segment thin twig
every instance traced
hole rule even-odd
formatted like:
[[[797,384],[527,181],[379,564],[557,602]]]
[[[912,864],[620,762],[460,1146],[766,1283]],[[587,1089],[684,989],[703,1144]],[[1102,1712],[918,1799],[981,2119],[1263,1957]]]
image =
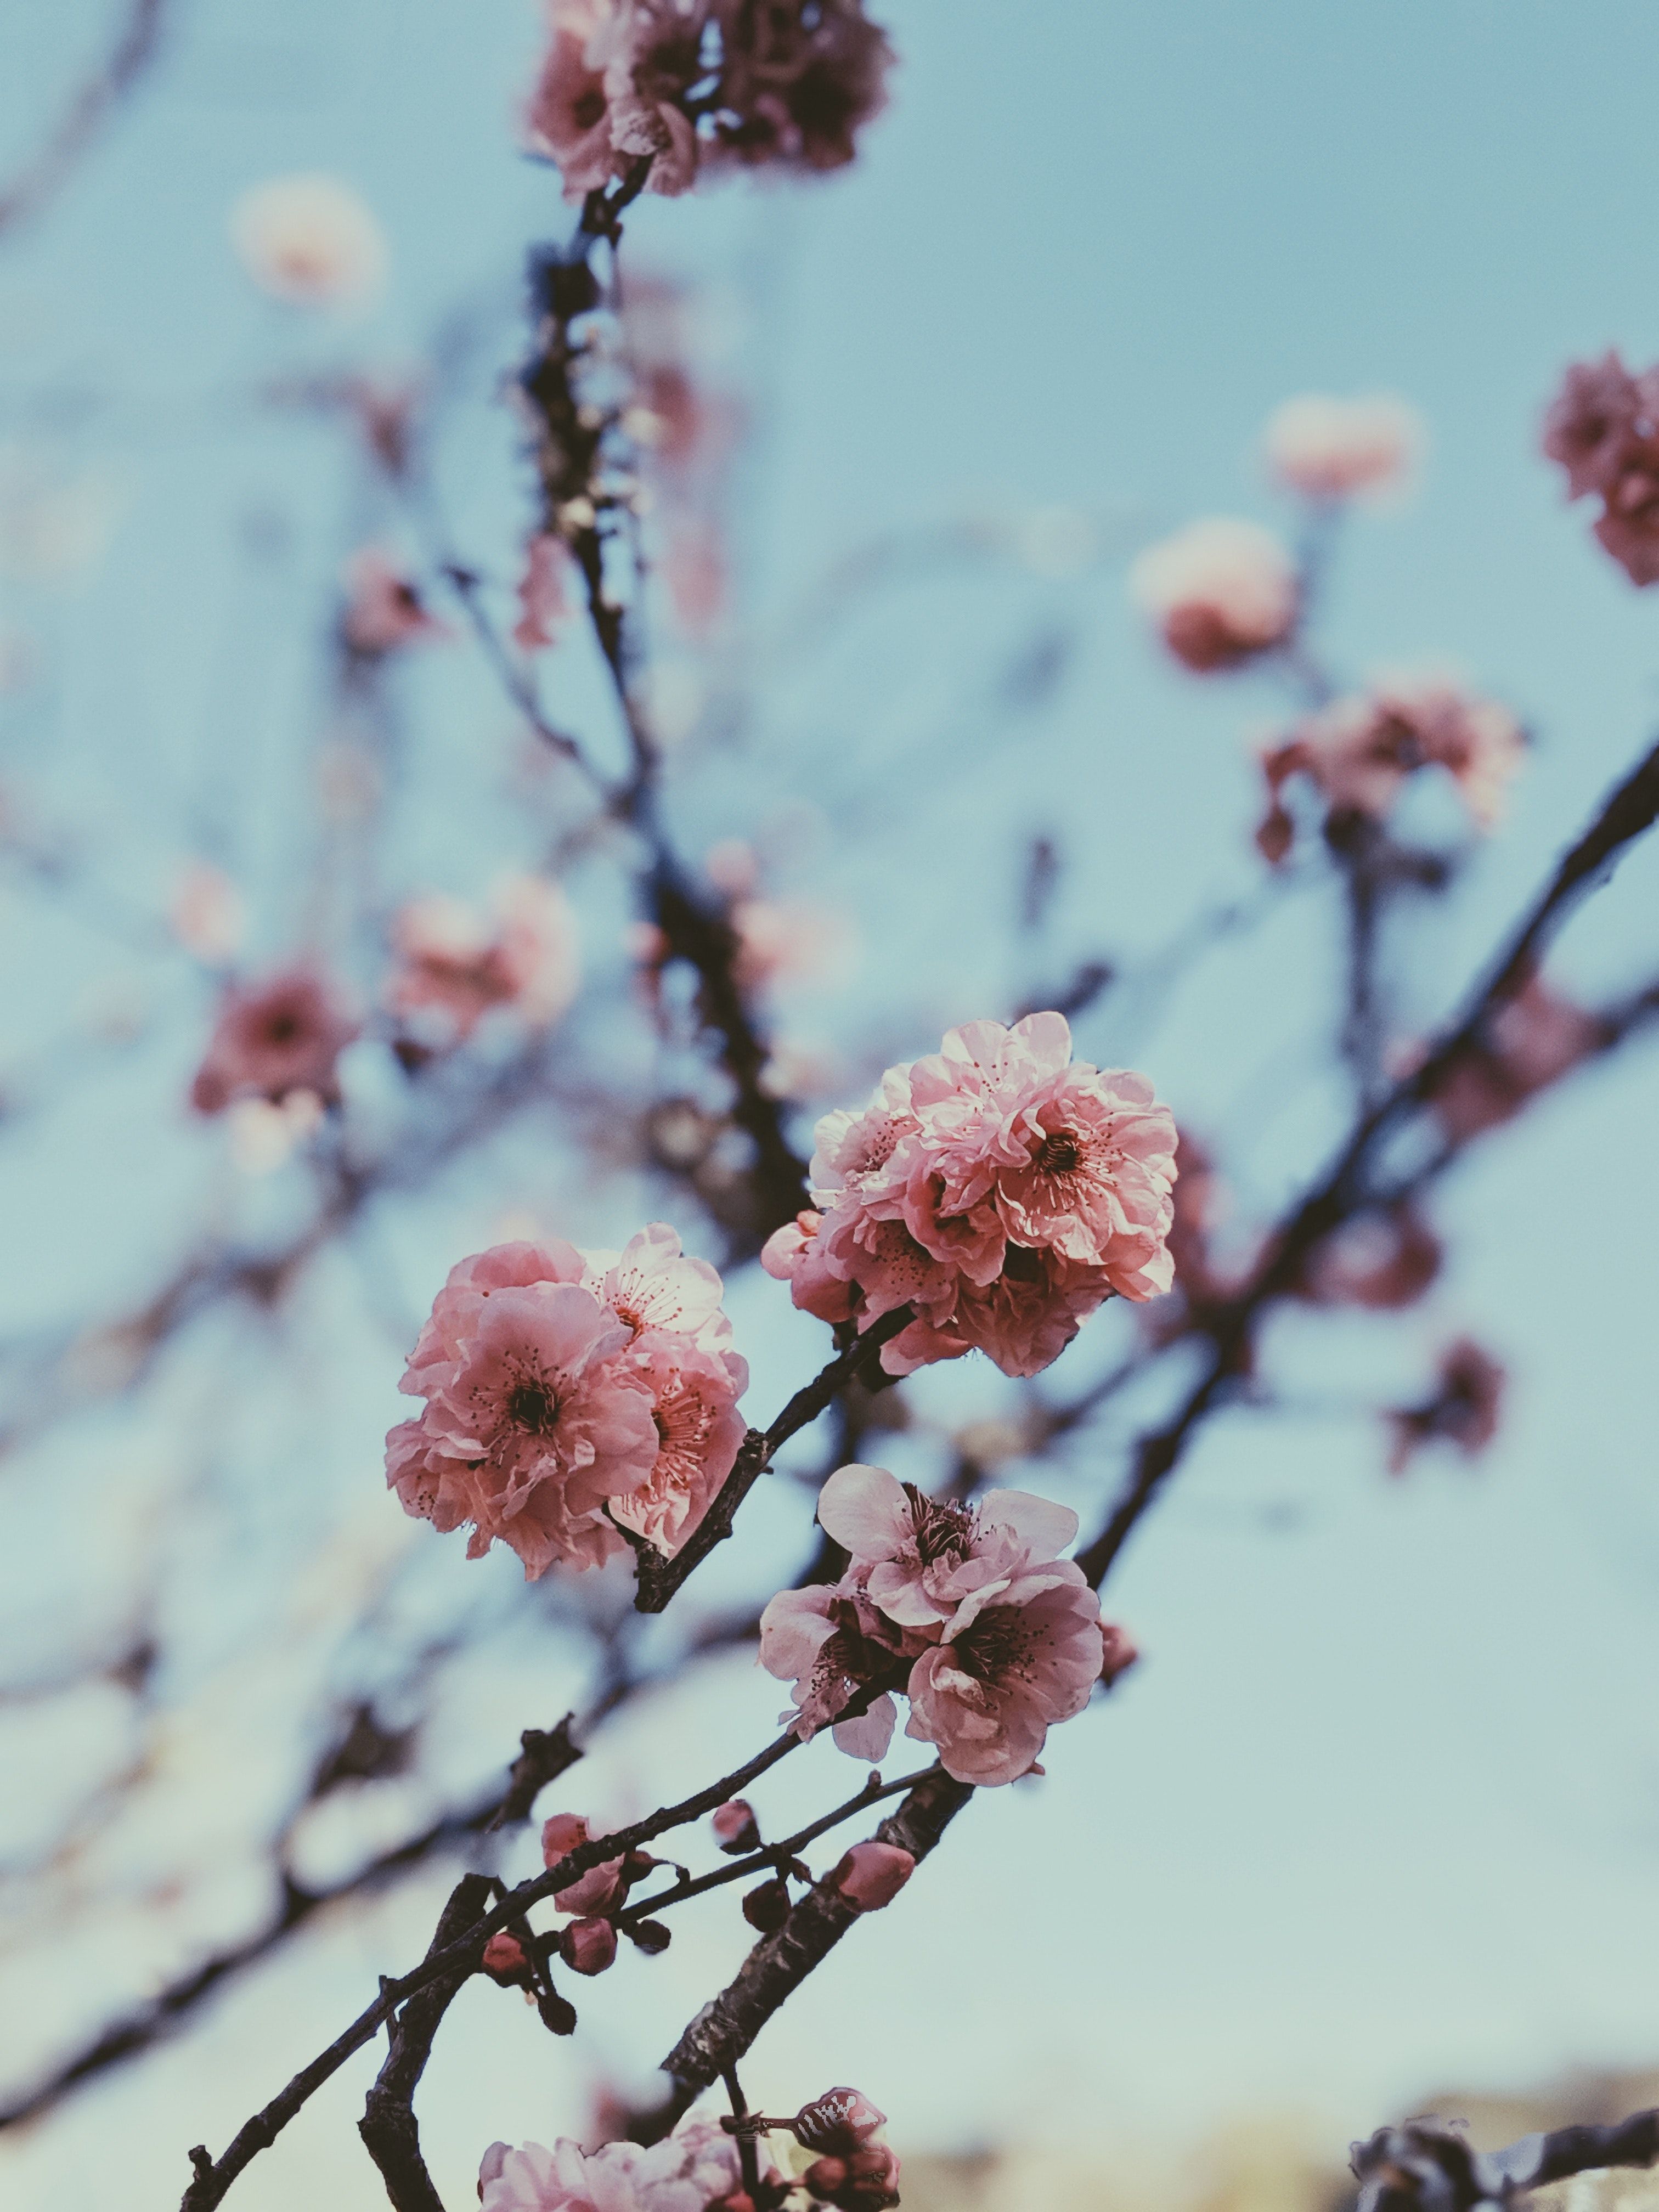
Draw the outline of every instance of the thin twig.
[[[39,214],[65,182],[108,114],[133,86],[155,57],[167,0],[133,0],[122,28],[106,58],[79,85],[58,123],[40,149],[0,191],[0,234]]]

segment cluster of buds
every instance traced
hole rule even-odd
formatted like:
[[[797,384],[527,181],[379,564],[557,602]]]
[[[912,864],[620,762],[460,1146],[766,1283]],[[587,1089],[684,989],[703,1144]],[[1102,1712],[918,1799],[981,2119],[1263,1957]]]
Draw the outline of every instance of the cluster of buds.
[[[1565,471],[1569,499],[1596,495],[1602,507],[1593,530],[1599,542],[1638,587],[1659,582],[1659,366],[1633,375],[1613,349],[1600,361],[1571,364],[1545,419],[1543,452]]]
[[[631,1887],[661,1863],[648,1853],[633,1850],[586,1870],[572,1883],[554,1893],[553,1903],[561,1911],[574,1916],[559,1933],[556,1946],[564,1962],[574,1973],[592,1977],[608,1970],[617,1956],[618,1918]],[[555,1814],[543,1825],[542,1846],[544,1864],[550,1869],[589,1839],[588,1822],[582,1814]],[[662,1923],[648,1919],[626,1921],[623,1929],[641,1950],[653,1956],[668,1948],[672,1934]]]
[[[840,2212],[882,2212],[901,2202],[896,2187],[901,2161],[880,2135],[887,2117],[856,2088],[833,2087],[788,2119],[747,2114],[723,2120],[721,2125],[733,2135],[752,2136],[776,2130],[793,2134],[809,2160],[797,2178],[816,2203],[840,2208]]]

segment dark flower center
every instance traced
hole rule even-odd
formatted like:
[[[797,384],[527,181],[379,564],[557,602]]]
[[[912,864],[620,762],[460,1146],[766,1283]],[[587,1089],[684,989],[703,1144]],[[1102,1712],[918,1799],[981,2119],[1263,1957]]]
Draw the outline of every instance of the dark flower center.
[[[607,110],[604,91],[599,86],[592,86],[580,93],[574,101],[571,111],[573,120],[579,128],[584,131],[591,129],[598,124]]]
[[[514,1385],[506,1397],[506,1409],[509,1420],[520,1429],[541,1436],[549,1433],[556,1425],[559,1409],[558,1400],[547,1383],[538,1379],[525,1379]]]
[[[1081,1160],[1081,1150],[1077,1138],[1072,1131],[1063,1129],[1050,1133],[1044,1138],[1035,1156],[1035,1164],[1040,1172],[1053,1176],[1069,1174],[1076,1170]]]
[[[972,1516],[966,1509],[953,1504],[939,1504],[925,1496],[911,1485],[905,1486],[911,1510],[916,1557],[923,1567],[940,1559],[962,1560],[966,1555],[971,1533]]]
[[[271,1045],[283,1046],[294,1042],[302,1032],[299,1017],[292,1011],[284,1009],[273,1012],[268,1016],[265,1024],[266,1041]]]

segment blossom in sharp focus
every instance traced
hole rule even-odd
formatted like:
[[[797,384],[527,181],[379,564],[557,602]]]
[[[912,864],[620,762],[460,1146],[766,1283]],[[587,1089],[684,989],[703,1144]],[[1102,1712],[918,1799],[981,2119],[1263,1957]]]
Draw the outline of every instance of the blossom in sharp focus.
[[[963,1568],[981,1565],[992,1574],[1014,1563],[1051,1562],[1077,1534],[1078,1517],[1073,1510],[1030,1493],[1011,1490],[988,1491],[974,1507],[931,1498],[880,1467],[854,1464],[839,1468],[826,1480],[820,1492],[817,1516],[824,1531],[850,1555],[853,1573],[872,1602],[900,1626],[923,1630],[949,1619],[969,1585],[958,1580]]]
[[[372,546],[360,549],[349,560],[343,574],[347,599],[341,619],[342,635],[353,652],[375,658],[418,641],[448,636],[447,626],[426,609],[416,587],[381,550]]]
[[[1272,862],[1282,858],[1294,838],[1294,824],[1283,805],[1284,787],[1297,777],[1307,778],[1334,816],[1350,813],[1382,820],[1411,777],[1423,769],[1438,768],[1450,777],[1476,829],[1487,832],[1501,819],[1510,784],[1525,758],[1527,740],[1521,725],[1505,707],[1472,693],[1450,677],[1431,672],[1382,677],[1363,694],[1339,699],[1310,716],[1285,740],[1263,752],[1261,762],[1269,795],[1269,813],[1258,833],[1258,842]]]
[[[1545,419],[1542,450],[1566,471],[1570,499],[1599,495],[1602,510],[1593,529],[1602,547],[1640,587],[1659,582],[1659,367],[1633,376],[1613,350],[1599,362],[1571,365]]]
[[[1290,488],[1311,500],[1333,501],[1396,489],[1408,476],[1422,445],[1422,423],[1415,410],[1396,397],[1376,395],[1345,399],[1324,394],[1306,394],[1285,401],[1269,419],[1263,441],[1272,473]]]
[[[829,1114],[818,1124],[811,1173],[815,1207],[768,1240],[762,1264],[790,1284],[795,1304],[827,1319],[871,1319],[908,1305],[915,1317],[882,1352],[890,1374],[980,1348],[1008,1374],[1030,1376],[1052,1362],[1087,1315],[1114,1292],[1142,1301],[1170,1288],[1175,1125],[1142,1076],[1072,1062],[1070,1030],[1058,1013],[1030,1015],[1012,1030],[994,1022],[973,1023],[949,1033],[939,1053],[886,1073],[865,1112]]]
[[[1142,553],[1132,567],[1129,588],[1136,605],[1157,626],[1169,651],[1192,672],[1209,673],[1234,667],[1285,641],[1295,629],[1298,609],[1298,580],[1291,557],[1279,539],[1260,526],[1227,517],[1197,521]]]
[[[574,1972],[592,1977],[606,1971],[614,1962],[617,1951],[616,1929],[607,1918],[589,1916],[578,1918],[561,1931],[559,1943],[560,1955]]]
[[[1040,1756],[1049,1725],[1082,1711],[1103,1669],[1105,1656],[1097,1597],[1073,1563],[1056,1561],[989,1582],[964,1599],[944,1629],[942,1640],[918,1657],[906,1685],[911,1711],[907,1735],[937,1745],[943,1766],[957,1780],[981,1785],[1002,1784],[1025,1772]]]
[[[226,993],[207,1051],[192,1082],[191,1103],[200,1114],[216,1115],[240,1099],[259,1097],[278,1106],[291,1092],[308,1091],[326,1103],[338,1098],[336,1065],[339,1053],[358,1031],[326,978],[314,968],[296,965],[254,985],[234,986]]]
[[[861,1594],[850,1577],[836,1586],[816,1585],[780,1592],[769,1601],[760,1620],[759,1662],[775,1678],[793,1681],[793,1711],[782,1716],[805,1740],[830,1725],[837,1747],[850,1755],[874,1761],[886,1752],[897,1714],[891,1696],[884,1689],[869,1701],[866,1712],[844,1721],[837,1717],[860,1693],[884,1681],[902,1682],[905,1662],[922,1650],[926,1639],[894,1624]]]
[[[723,1285],[720,1273],[709,1262],[683,1254],[678,1236],[668,1224],[657,1223],[639,1231],[620,1253],[592,1252],[585,1255],[586,1282],[635,1338],[646,1331],[662,1331],[684,1336],[701,1349],[720,1352],[732,1342],[732,1325],[721,1309]]]
[[[593,1292],[569,1277],[583,1262],[568,1246],[551,1253],[522,1244],[500,1248],[453,1271],[412,1354],[400,1388],[427,1401],[421,1416],[392,1431],[387,1441],[387,1478],[406,1510],[447,1531],[470,1522],[469,1557],[481,1556],[495,1540],[511,1546],[533,1580],[558,1560],[580,1568],[599,1564],[623,1547],[604,1509],[649,1480],[659,1444],[647,1381],[620,1355],[629,1344],[629,1332]]]
[[[1429,1398],[1417,1406],[1388,1410],[1383,1418],[1390,1433],[1389,1473],[1397,1475],[1404,1472],[1419,1450],[1437,1441],[1451,1443],[1468,1459],[1476,1458],[1493,1439],[1498,1428],[1506,1375],[1503,1367],[1471,1339],[1461,1338],[1446,1346],[1437,1363],[1437,1387]]]
[[[364,299],[378,290],[385,279],[387,259],[385,236],[374,215],[356,192],[333,177],[309,173],[276,178],[249,190],[237,201],[229,221],[233,244],[252,281],[275,297],[300,306],[328,307]]]
[[[589,2154],[571,2139],[557,2139],[551,2149],[528,2143],[516,2149],[500,2142],[491,2145],[481,2163],[479,2185],[481,2212],[703,2212],[743,2187],[737,2141],[714,2123],[693,2118],[684,2120],[671,2136],[647,2148],[624,2142],[611,2142]]]
[[[778,166],[815,172],[834,169],[853,160],[857,134],[884,105],[885,70],[892,58],[884,34],[866,17],[860,0],[554,0],[549,14],[550,43],[525,118],[527,143],[561,167],[567,198],[574,200],[648,161],[648,189],[672,196],[690,189],[708,166]]]
[[[659,1447],[650,1474],[643,1484],[611,1507],[613,1519],[634,1531],[666,1557],[677,1552],[694,1530],[733,1467],[746,1432],[746,1423],[737,1406],[748,1384],[747,1363],[730,1351],[706,1350],[685,1333],[649,1328],[636,1337],[626,1359],[647,1386]]]
[[[407,903],[396,916],[392,933],[398,960],[386,990],[386,1003],[393,1012],[418,1018],[443,1045],[464,1042],[491,1008],[506,1007],[532,1027],[547,1027],[569,1007],[580,985],[574,916],[561,885],[545,878],[514,876],[496,886],[489,914],[447,894],[429,895]]]

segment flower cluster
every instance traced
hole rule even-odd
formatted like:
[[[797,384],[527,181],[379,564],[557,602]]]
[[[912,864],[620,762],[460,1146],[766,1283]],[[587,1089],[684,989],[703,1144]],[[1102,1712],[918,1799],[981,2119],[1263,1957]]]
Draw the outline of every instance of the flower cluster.
[[[891,1692],[901,1690],[911,1705],[908,1735],[936,1745],[945,1770],[963,1782],[999,1785],[1031,1770],[1051,1724],[1080,1712],[1101,1675],[1121,1672],[1131,1656],[1127,1643],[1102,1624],[1097,1597],[1075,1565],[1057,1556],[1076,1534],[1077,1516],[1067,1509],[1020,1491],[989,1491],[975,1509],[932,1500],[881,1468],[852,1465],[833,1474],[820,1492],[818,1522],[851,1559],[839,1583],[780,1592],[762,1614],[760,1661],[771,1674],[793,1681],[793,1711],[783,1716],[805,1737],[829,1724],[841,1749],[871,1760],[884,1756],[897,1716]],[[850,1704],[863,1709],[842,1719]]]
[[[581,1253],[563,1242],[504,1243],[459,1263],[450,1273],[410,1357],[400,1388],[426,1401],[422,1412],[387,1435],[387,1479],[406,1510],[446,1532],[471,1523],[470,1557],[481,1556],[498,1539],[517,1553],[532,1580],[558,1561],[579,1568],[599,1565],[624,1548],[623,1530],[666,1555],[680,1548],[733,1464],[745,1430],[736,1404],[748,1383],[747,1364],[732,1351],[719,1273],[706,1262],[684,1256],[673,1230],[657,1223],[639,1232],[620,1255]]]
[[[526,875],[506,879],[495,889],[491,915],[456,897],[435,893],[410,902],[399,911],[392,928],[398,963],[387,985],[386,1003],[392,1012],[413,1020],[424,1042],[442,1047],[465,1040],[489,1011],[507,1006],[531,1028],[549,1025],[567,1010],[575,995],[580,978],[574,918],[568,899],[556,882]]]
[[[1346,399],[1322,394],[1305,394],[1284,402],[1270,418],[1263,438],[1267,460],[1273,475],[1286,487],[1307,499],[1327,502],[1382,494],[1397,489],[1409,473],[1422,441],[1421,423],[1414,410],[1395,397],[1377,395]]]
[[[1170,653],[1191,672],[1204,674],[1231,669],[1288,642],[1300,611],[1297,570],[1286,549],[1272,532],[1253,523],[1228,517],[1197,521],[1139,555],[1130,573],[1130,592],[1135,603],[1157,627]]]
[[[1545,418],[1543,451],[1565,471],[1570,499],[1598,495],[1603,509],[1594,527],[1597,540],[1638,586],[1659,582],[1659,366],[1632,376],[1614,350],[1610,350],[1601,361],[1571,365]]]
[[[1294,842],[1295,823],[1282,796],[1288,782],[1305,777],[1321,796],[1328,817],[1359,815],[1377,821],[1386,816],[1410,776],[1431,765],[1449,774],[1476,827],[1489,830],[1500,817],[1509,783],[1524,757],[1526,738],[1519,723],[1502,705],[1471,695],[1451,678],[1437,673],[1384,677],[1362,694],[1335,701],[1308,718],[1285,740],[1261,755],[1270,803],[1255,839],[1265,857],[1277,866]]]
[[[573,2140],[557,2139],[551,2150],[531,2142],[515,2149],[500,2142],[490,2146],[482,2160],[478,2187],[482,2212],[710,2212],[739,2197],[744,2185],[736,2140],[713,2122],[694,2118],[684,2121],[672,2135],[648,2148],[625,2142],[611,2142],[587,2154]]]
[[[319,1102],[333,1103],[339,1095],[335,1066],[341,1049],[357,1035],[357,1025],[345,1012],[326,979],[313,968],[301,965],[280,972],[259,984],[232,987],[225,994],[211,1039],[193,1080],[191,1103],[203,1115],[216,1115],[240,1100],[263,1099],[275,1106],[303,1091]]]
[[[686,191],[708,164],[776,165],[811,171],[834,170],[854,159],[855,135],[884,104],[885,71],[892,56],[884,32],[866,19],[860,0],[551,0],[550,46],[526,118],[530,144],[558,164],[573,201],[649,161],[648,188],[668,196]]]
[[[1088,1316],[1115,1291],[1141,1301],[1168,1290],[1173,1272],[1167,1247],[1175,1175],[1175,1123],[1143,1076],[1072,1062],[1069,1027],[1058,1012],[1031,1014],[1011,1030],[988,1020],[950,1031],[939,1053],[887,1072],[865,1111],[831,1113],[818,1122],[811,1176],[816,1206],[774,1234],[761,1256],[769,1273],[790,1282],[795,1304],[828,1321],[866,1322],[904,1306],[915,1317],[882,1348],[882,1364],[891,1374],[981,1349],[1009,1376],[1031,1376],[1053,1362]]]

